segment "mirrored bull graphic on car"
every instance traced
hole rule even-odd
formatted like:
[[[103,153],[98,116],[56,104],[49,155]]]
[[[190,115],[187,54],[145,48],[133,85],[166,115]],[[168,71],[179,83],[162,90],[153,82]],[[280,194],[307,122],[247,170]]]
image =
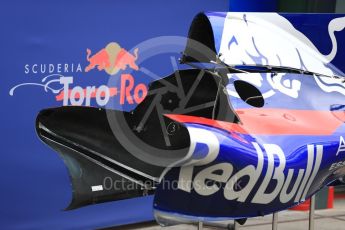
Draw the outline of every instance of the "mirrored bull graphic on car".
[[[72,79],[62,78],[63,94],[58,95],[60,100],[75,100],[71,104],[80,103],[79,106],[67,106],[42,110],[37,116],[36,130],[42,141],[58,152],[65,162],[70,172],[73,189],[73,198],[67,209],[73,209],[96,203],[144,196],[154,194],[153,208],[157,222],[162,225],[181,223],[186,219],[190,221],[210,221],[232,219],[243,224],[247,218],[265,215],[286,209],[305,201],[322,188],[331,184],[339,184],[345,175],[345,156],[344,151],[345,123],[344,65],[335,65],[343,52],[345,15],[326,16],[319,25],[294,23],[288,20],[288,15],[247,13],[209,12],[199,14],[194,18],[187,38],[165,36],[142,42],[132,51],[127,51],[113,41],[97,52],[87,48],[85,73],[106,73],[109,78],[108,86],[116,79],[125,87],[133,88],[136,93],[123,96],[123,100],[132,100],[137,106],[129,110],[85,106],[86,95],[93,96],[102,104],[108,95],[118,93],[114,90],[107,93],[105,87],[71,88]],[[321,53],[310,37],[298,30],[305,27],[309,29],[322,28],[327,29],[331,48],[327,54]],[[146,66],[144,61],[166,52],[174,72],[165,76],[159,76]],[[113,75],[125,70],[133,71],[151,79],[147,91],[139,84],[134,87],[130,73],[121,73],[121,79]],[[299,15],[307,21],[316,15]],[[120,182],[122,187],[108,186]],[[180,57],[176,60],[172,53],[178,53]],[[85,172],[81,175],[74,169]]]
[[[284,66],[299,69],[302,71],[310,71],[318,73],[315,78],[321,88],[325,90],[339,92],[344,94],[344,87],[339,80],[320,76],[323,74],[331,76],[336,75],[344,75],[342,71],[338,69],[330,63],[337,54],[338,44],[335,34],[345,29],[345,17],[341,17],[333,19],[327,24],[321,26],[328,28],[328,34],[331,44],[332,42],[331,51],[327,54],[322,54],[308,38],[294,27],[286,18],[276,13],[258,14],[260,13],[227,13],[224,25],[222,38],[219,51],[222,60],[228,64],[237,65],[241,64],[252,65]],[[251,82],[258,87],[262,86],[264,80],[267,80],[270,84],[268,88],[264,90],[263,94],[265,98],[272,96],[277,90],[296,99],[301,88],[301,82],[297,79],[292,80],[284,79],[284,74],[278,74],[274,78],[269,74],[263,73],[259,73],[252,76]],[[232,96],[237,96],[235,92],[230,92]]]

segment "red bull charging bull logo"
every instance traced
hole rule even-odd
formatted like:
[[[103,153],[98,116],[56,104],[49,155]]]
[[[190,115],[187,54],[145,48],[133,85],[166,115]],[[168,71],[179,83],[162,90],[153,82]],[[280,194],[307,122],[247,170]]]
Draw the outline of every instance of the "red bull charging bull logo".
[[[87,48],[87,60],[90,64],[85,68],[85,72],[88,72],[93,69],[97,67],[99,71],[105,70],[109,75],[114,75],[120,70],[124,70],[128,67],[132,69],[137,71],[139,68],[135,62],[138,57],[138,48],[134,49],[134,54],[129,53],[128,51],[123,48],[116,42],[110,42],[107,46],[91,56],[91,50]]]
[[[42,74],[41,82],[28,82],[16,85],[10,90],[9,94],[13,96],[16,89],[23,86],[39,86],[43,87],[45,92],[55,94],[55,101],[62,101],[65,106],[69,105],[80,106],[90,106],[93,104],[100,106],[106,106],[111,97],[118,97],[118,105],[131,104],[138,104],[147,96],[147,87],[144,83],[136,84],[134,76],[130,73],[123,73],[119,75],[120,80],[118,86],[110,86],[106,85],[94,86],[77,86],[73,84],[75,76],[70,75],[92,73],[92,70],[104,71],[111,76],[118,74],[120,70],[125,71],[126,69],[138,71],[139,67],[136,63],[138,56],[138,48],[134,49],[132,54],[115,42],[111,42],[99,51],[94,53],[87,47],[86,54],[87,65],[83,68],[81,63],[36,64],[24,64],[24,73],[27,75],[35,75]],[[107,77],[106,82],[108,81]]]

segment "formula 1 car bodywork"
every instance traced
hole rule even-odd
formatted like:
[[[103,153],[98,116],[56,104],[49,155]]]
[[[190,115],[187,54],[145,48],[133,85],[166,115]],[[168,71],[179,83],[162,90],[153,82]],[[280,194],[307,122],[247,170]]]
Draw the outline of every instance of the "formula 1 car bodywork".
[[[202,13],[194,19],[189,34],[189,38],[201,43],[213,51],[214,55],[197,56],[188,42],[180,62],[187,63],[217,63],[217,68],[195,68],[178,71],[186,98],[181,102],[177,91],[163,89],[166,81],[174,86],[176,72],[150,84],[148,96],[133,111],[127,112],[91,107],[64,107],[42,110],[37,118],[36,127],[39,137],[62,156],[70,172],[73,188],[73,199],[68,209],[78,208],[89,204],[154,194],[154,208],[157,221],[164,226],[180,218],[198,220],[240,219],[268,214],[285,209],[303,202],[322,188],[345,176],[345,109],[345,89],[342,71],[331,65],[332,53],[326,56],[322,55],[303,37],[287,23],[274,14]],[[141,120],[155,100],[157,91],[165,113],[149,113],[145,123],[141,126]],[[334,32],[342,30],[345,25],[345,17],[339,17],[329,23]],[[105,189],[104,178],[122,183],[120,188]],[[194,110],[180,110],[182,104],[205,104]],[[162,134],[160,126],[163,122],[169,135]],[[247,50],[240,48],[240,42]],[[270,33],[269,28],[273,28],[274,33]],[[173,132],[168,131],[173,124]],[[262,31],[254,36],[257,31]]]

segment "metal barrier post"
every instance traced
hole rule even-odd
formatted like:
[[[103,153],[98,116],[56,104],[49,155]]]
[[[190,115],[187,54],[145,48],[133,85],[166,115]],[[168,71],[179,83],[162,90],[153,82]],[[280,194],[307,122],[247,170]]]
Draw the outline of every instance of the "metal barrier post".
[[[198,224],[198,230],[202,230],[203,228],[203,222],[199,221]]]
[[[278,214],[276,211],[274,214],[273,212],[272,223],[272,230],[277,230],[278,222]]]
[[[239,225],[235,220],[234,222],[234,230],[238,230],[239,229]]]
[[[315,203],[315,195],[314,195],[310,198],[310,202],[309,217],[309,227],[308,229],[310,230],[314,230],[314,219]]]

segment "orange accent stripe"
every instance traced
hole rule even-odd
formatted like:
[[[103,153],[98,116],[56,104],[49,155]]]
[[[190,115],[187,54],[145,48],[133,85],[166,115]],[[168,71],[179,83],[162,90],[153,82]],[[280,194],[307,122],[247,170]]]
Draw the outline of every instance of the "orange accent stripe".
[[[168,114],[167,116],[172,119],[182,123],[195,123],[208,125],[231,132],[236,132],[244,134],[271,135],[331,135],[339,127],[344,123],[339,118],[345,113],[341,111],[333,111],[299,110],[277,109],[240,109],[236,111],[242,123],[243,124],[236,124],[227,122],[192,116],[184,115]]]

